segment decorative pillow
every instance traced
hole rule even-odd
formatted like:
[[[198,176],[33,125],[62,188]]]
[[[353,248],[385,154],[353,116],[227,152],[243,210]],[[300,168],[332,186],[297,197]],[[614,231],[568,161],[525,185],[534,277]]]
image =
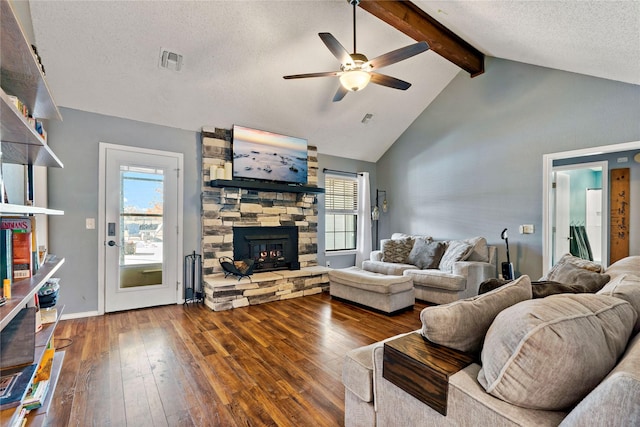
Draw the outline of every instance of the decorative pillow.
[[[616,277],[607,284],[596,294],[601,295],[606,295],[622,299],[630,303],[639,315],[633,332],[640,332],[640,277],[632,274],[623,274]]]
[[[473,246],[472,250],[467,260],[472,261],[489,262],[489,250],[487,242],[484,237],[474,237],[463,241]]]
[[[552,295],[566,293],[593,293],[583,286],[579,284],[567,284],[551,281],[531,281],[532,289],[532,299],[543,298]],[[500,287],[511,281],[508,280],[492,278],[484,281],[480,284],[479,290],[479,294],[483,294],[492,290]]]
[[[424,308],[420,315],[422,323],[422,335],[430,341],[439,344],[465,352],[476,352],[480,350],[486,333],[494,319],[502,310],[524,300],[531,299],[531,285],[530,278],[524,275],[512,282],[485,294],[441,305]]]
[[[602,274],[581,268],[576,265],[569,263],[565,263],[548,275],[547,281],[561,283],[565,285],[574,285],[577,291],[574,293],[585,292],[594,293],[601,289],[610,279],[610,276],[606,274]]]
[[[446,244],[443,242],[435,242],[421,238],[416,238],[408,258],[408,262],[416,266],[421,269],[434,269],[438,268],[442,257],[446,249]]]
[[[405,239],[386,239],[381,242],[382,261],[394,263],[406,263],[413,246],[414,240],[410,237]]]
[[[632,305],[623,300],[602,295],[586,294],[562,294],[540,299],[521,302],[502,311],[495,319],[487,333],[481,355],[482,367],[478,375],[478,380],[488,393],[509,403],[526,408],[548,410],[560,410],[568,408],[582,399],[610,372],[625,349],[637,317]]]
[[[473,246],[465,242],[461,241],[457,241],[453,240],[448,243],[447,248],[440,262],[439,267],[440,271],[451,272],[453,269],[454,262],[466,260],[470,254],[473,249]]]
[[[566,264],[571,264],[583,269],[598,273],[602,273],[604,271],[603,266],[599,264],[591,261],[580,258],[567,253],[563,255],[557,263],[551,268],[547,274],[540,278],[540,282],[541,281],[553,280],[549,278],[554,274],[554,270],[561,268]]]

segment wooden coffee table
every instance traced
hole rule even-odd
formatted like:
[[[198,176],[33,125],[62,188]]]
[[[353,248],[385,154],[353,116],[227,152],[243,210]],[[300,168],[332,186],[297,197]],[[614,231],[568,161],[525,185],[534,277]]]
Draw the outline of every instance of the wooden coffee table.
[[[473,354],[462,352],[430,342],[417,332],[384,343],[383,362],[383,377],[403,390],[445,416],[447,412],[447,398],[449,377],[475,361],[477,357]]]

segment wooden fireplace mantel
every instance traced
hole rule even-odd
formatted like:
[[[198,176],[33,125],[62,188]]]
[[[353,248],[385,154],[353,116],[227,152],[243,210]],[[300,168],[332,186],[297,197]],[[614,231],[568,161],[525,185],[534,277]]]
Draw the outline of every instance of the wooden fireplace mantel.
[[[262,191],[277,192],[302,193],[323,193],[325,192],[324,188],[309,186],[290,184],[265,182],[259,181],[231,180],[223,180],[218,179],[210,181],[210,186],[220,188],[237,188]]]

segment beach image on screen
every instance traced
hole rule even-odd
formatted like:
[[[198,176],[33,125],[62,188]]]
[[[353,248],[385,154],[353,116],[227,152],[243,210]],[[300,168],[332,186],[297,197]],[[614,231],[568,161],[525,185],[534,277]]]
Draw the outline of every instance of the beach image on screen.
[[[234,126],[233,133],[233,178],[248,178],[275,181],[307,184],[307,143],[305,139],[287,136],[238,126]]]

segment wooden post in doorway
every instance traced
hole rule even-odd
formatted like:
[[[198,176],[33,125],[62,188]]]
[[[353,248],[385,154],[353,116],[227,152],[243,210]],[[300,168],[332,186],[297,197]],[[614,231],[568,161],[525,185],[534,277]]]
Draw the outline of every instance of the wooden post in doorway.
[[[610,215],[610,256],[609,265],[625,257],[629,256],[629,230],[630,208],[630,168],[611,169]]]

